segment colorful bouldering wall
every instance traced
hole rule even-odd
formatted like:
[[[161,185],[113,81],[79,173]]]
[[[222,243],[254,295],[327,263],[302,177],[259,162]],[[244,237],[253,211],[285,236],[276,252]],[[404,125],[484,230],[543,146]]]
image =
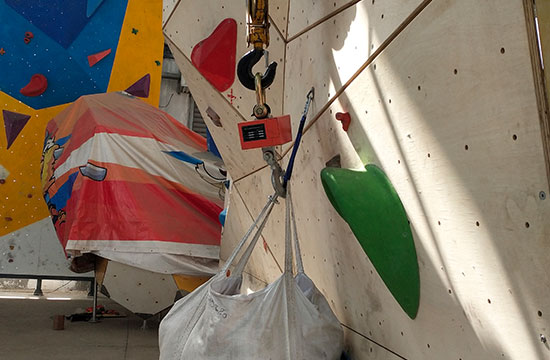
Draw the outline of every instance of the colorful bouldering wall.
[[[161,30],[162,0],[143,1],[135,0],[26,1],[2,0],[0,4],[0,108],[3,112],[0,140],[0,239],[17,230],[31,237],[42,231],[38,221],[47,217],[49,213],[42,196],[40,181],[40,155],[43,149],[46,123],[81,95],[125,90],[142,78],[148,78],[148,88],[140,86],[145,101],[158,107],[164,42]],[[32,76],[42,74],[47,81],[47,87],[38,79],[32,82]],[[29,91],[20,91],[27,86]]]

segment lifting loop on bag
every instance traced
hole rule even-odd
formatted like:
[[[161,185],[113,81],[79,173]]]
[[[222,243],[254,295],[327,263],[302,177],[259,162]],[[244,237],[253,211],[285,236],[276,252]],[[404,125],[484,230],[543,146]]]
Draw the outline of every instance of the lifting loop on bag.
[[[278,196],[275,192],[272,196],[270,196],[266,204],[258,216],[235,248],[229,257],[227,261],[219,273],[227,273],[227,272],[237,256],[260,221],[263,221],[259,228],[256,232],[254,237],[259,237],[272,210],[274,205],[277,201]],[[255,242],[254,238],[252,241]]]

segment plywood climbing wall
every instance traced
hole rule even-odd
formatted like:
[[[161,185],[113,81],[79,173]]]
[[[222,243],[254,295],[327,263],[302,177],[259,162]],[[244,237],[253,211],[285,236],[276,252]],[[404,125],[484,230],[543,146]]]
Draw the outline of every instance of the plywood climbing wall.
[[[78,97],[86,94],[125,90],[146,74],[150,74],[150,94],[144,100],[156,106],[159,98],[163,51],[163,38],[161,30],[162,0],[142,2],[137,0],[119,1],[110,0],[58,2],[1,0],[0,8],[0,109],[30,117],[24,126],[8,132],[9,117],[3,111],[0,132],[0,239],[6,239],[2,246],[14,246],[8,241],[17,240],[16,234],[24,234],[30,238],[30,243],[23,243],[25,250],[39,252],[40,239],[48,234],[41,221],[50,215],[42,196],[42,185],[40,179],[40,164],[47,122]],[[26,96],[20,92],[35,74],[43,74],[49,84],[39,96]],[[111,49],[106,56],[96,58],[92,64],[88,57]],[[2,261],[17,255],[8,251],[0,256]],[[27,247],[35,238],[37,248]],[[19,263],[17,273],[25,266]],[[24,257],[20,250],[19,258]]]
[[[550,349],[540,336],[549,336],[550,260],[550,229],[546,220],[550,214],[545,132],[548,125],[538,67],[532,7],[529,1],[421,0],[320,1],[271,1],[273,32],[283,45],[272,44],[277,58],[284,58],[274,89],[267,96],[275,105],[274,111],[292,115],[295,130],[309,89],[314,85],[316,93],[293,178],[294,197],[305,268],[329,302],[345,329],[347,349],[354,359],[549,359]],[[245,120],[255,96],[241,88],[238,93],[240,103],[231,102],[208,84],[188,59],[192,46],[208,35],[222,18],[234,17],[239,23],[238,54],[245,53],[244,5],[210,1],[199,4],[181,0],[164,27],[178,63],[202,112],[215,107],[223,125],[212,132],[234,180],[222,244],[222,257],[227,256],[272,193],[269,170],[263,167],[259,152],[241,152],[236,136],[236,123]],[[327,162],[338,154],[343,168],[361,169],[367,164],[375,164],[384,170],[401,198],[410,222],[418,258],[421,288],[419,313],[414,320],[408,317],[391,295],[349,227],[332,207],[324,192],[319,175]],[[264,232],[263,246],[256,250],[246,271],[266,283],[278,277],[283,259],[283,211],[277,208]],[[337,112],[348,112],[352,120],[347,133],[335,118]],[[348,191],[356,196],[368,196],[364,189],[349,187]],[[206,26],[201,23],[206,12],[211,15]],[[288,157],[288,145],[283,147],[284,164]],[[377,220],[365,217],[365,223]]]

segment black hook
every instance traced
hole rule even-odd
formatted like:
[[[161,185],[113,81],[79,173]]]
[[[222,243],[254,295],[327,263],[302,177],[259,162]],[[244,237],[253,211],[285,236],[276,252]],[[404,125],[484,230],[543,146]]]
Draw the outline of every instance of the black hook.
[[[245,54],[238,62],[237,73],[239,79],[242,85],[250,90],[255,91],[255,77],[252,71],[252,69],[260,60],[264,53],[264,49],[253,49]],[[277,64],[276,62],[271,62],[268,66],[263,76],[261,82],[262,89],[265,89],[273,83],[275,77]]]

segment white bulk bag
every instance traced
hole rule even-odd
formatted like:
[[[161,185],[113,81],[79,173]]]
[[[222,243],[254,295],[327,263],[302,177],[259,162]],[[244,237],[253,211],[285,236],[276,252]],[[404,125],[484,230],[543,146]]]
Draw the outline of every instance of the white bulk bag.
[[[286,203],[285,270],[281,276],[262,290],[249,294],[240,294],[243,270],[255,244],[258,239],[276,200],[276,196],[272,196],[256,220],[219,273],[192,293],[177,302],[159,325],[160,360],[219,359],[263,359],[284,360],[339,359],[343,349],[343,334],[340,324],[323,296],[303,271],[294,218],[291,208],[290,192],[288,192]],[[232,274],[227,276],[228,270],[250,235],[263,216],[263,221]],[[293,223],[297,276],[292,276],[292,256],[290,220],[291,216]]]

